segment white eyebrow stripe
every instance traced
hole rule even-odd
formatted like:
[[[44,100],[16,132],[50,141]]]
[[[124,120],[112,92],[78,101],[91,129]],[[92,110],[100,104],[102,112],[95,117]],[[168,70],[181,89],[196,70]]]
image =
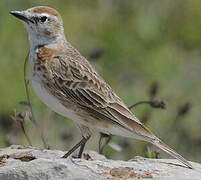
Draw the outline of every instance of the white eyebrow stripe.
[[[50,17],[50,15],[46,13],[42,13],[38,15],[43,16]]]

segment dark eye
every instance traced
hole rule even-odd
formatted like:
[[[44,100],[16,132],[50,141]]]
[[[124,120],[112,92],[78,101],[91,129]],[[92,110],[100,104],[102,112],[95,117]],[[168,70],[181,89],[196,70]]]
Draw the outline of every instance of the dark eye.
[[[42,16],[41,18],[40,16],[40,21],[43,22],[44,22],[48,19],[47,18],[46,16]]]

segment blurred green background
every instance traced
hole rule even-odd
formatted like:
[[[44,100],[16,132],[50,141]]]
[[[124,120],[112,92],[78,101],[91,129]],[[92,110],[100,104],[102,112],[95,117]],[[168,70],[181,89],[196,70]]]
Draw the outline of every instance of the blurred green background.
[[[21,22],[9,15],[9,10],[19,10],[38,5],[47,5],[56,8],[63,17],[67,39],[87,57],[99,72],[111,85],[120,97],[129,105],[142,100],[161,99],[166,102],[166,110],[154,109],[147,105],[140,105],[133,110],[138,117],[157,135],[173,148],[190,160],[201,162],[201,10],[201,0],[168,0],[164,1],[156,0],[63,0],[54,1],[25,0],[0,0],[0,7],[0,90],[0,146],[3,147],[12,144],[22,144],[27,145],[27,141],[18,123],[11,118],[15,111],[20,112],[27,111],[27,107],[18,104],[26,99],[23,77],[23,64],[28,51],[27,34]],[[80,137],[79,131],[72,122],[52,112],[42,104],[32,92],[32,100],[34,112],[37,121],[43,130],[48,144],[52,149],[68,150]],[[145,143],[117,137],[113,137],[110,145],[105,148],[104,152],[108,157],[118,159],[128,159],[137,155],[150,156],[150,149],[157,150]],[[25,128],[34,146],[43,147],[38,130],[34,126],[29,120],[25,120]],[[99,134],[95,132],[93,137],[87,145],[87,149],[97,150]],[[159,156],[166,157],[165,153]]]

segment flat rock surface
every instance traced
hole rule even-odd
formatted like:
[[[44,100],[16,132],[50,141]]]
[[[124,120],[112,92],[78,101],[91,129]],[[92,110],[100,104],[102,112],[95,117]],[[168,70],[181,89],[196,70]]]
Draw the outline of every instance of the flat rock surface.
[[[85,179],[89,180],[110,179],[124,179],[154,179],[161,180],[159,179],[176,180],[180,179],[197,180],[201,180],[201,165],[198,163],[191,162],[194,168],[195,169],[189,169],[184,166],[176,160],[172,159],[149,159],[138,157],[130,161],[111,160],[107,159],[103,156],[93,151],[85,152],[82,159],[77,159],[71,158],[64,159],[60,157],[64,155],[64,151],[52,150],[43,150],[32,147],[15,146],[11,146],[11,147],[0,149],[0,180],[72,180]]]

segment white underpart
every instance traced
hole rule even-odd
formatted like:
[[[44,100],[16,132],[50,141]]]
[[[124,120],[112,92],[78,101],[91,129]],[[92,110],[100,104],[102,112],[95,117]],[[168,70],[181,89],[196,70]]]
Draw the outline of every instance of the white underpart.
[[[34,90],[37,95],[42,101],[45,104],[51,109],[55,112],[74,121],[75,123],[84,125],[92,129],[96,129],[100,132],[106,133],[107,134],[111,134],[118,135],[126,137],[134,137],[138,139],[142,139],[141,138],[134,134],[118,126],[111,126],[110,128],[106,128],[98,126],[92,126],[89,124],[85,124],[85,120],[84,122],[81,117],[76,114],[73,110],[67,108],[61,104],[57,98],[49,94],[45,88],[41,85],[41,83],[34,79],[32,79],[32,85]]]
[[[66,108],[66,107],[61,104],[57,98],[49,94],[45,88],[41,85],[41,83],[36,80],[33,79],[32,82],[32,86],[34,90],[37,95],[42,101],[45,104],[54,111],[59,114],[65,117],[68,117],[72,119],[78,123],[80,118],[76,115],[74,111],[71,110]]]

